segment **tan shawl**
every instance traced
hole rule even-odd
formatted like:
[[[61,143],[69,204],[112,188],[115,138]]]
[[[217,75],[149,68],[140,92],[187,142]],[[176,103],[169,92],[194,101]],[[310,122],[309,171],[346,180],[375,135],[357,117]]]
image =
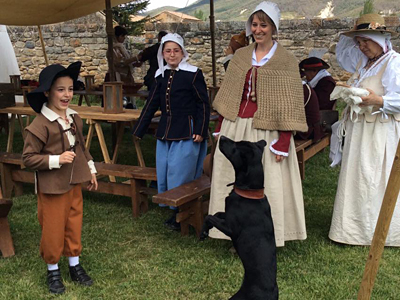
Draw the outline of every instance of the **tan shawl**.
[[[257,69],[256,94],[258,109],[254,115],[253,122],[254,128],[268,130],[292,131],[293,130],[306,132],[308,129],[305,116],[303,88],[301,82],[297,60],[294,55],[278,44],[276,51],[271,59],[264,65]],[[238,115],[247,73],[252,67],[252,54],[256,44],[254,42],[252,45],[239,49],[235,54],[229,65],[226,75],[219,91],[213,103],[213,107],[225,118],[234,121]]]

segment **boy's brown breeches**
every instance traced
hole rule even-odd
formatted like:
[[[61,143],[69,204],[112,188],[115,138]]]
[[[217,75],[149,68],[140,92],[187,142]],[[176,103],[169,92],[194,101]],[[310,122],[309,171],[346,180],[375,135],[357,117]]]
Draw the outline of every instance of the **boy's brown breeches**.
[[[82,249],[81,240],[81,236],[83,209],[83,203],[81,185],[79,184],[64,194],[45,194],[38,192],[38,217],[42,230],[42,234],[40,246],[40,253],[42,257],[47,264],[56,264],[60,260],[61,254],[68,257],[75,256],[79,256]]]

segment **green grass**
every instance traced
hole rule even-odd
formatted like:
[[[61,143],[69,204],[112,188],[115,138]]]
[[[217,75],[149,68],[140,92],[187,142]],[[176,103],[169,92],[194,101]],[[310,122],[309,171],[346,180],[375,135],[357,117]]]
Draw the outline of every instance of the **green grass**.
[[[170,212],[151,203],[148,213],[136,220],[132,220],[130,198],[91,193],[84,193],[84,221],[82,238],[84,247],[81,262],[96,282],[92,287],[86,288],[73,284],[67,276],[67,260],[62,259],[60,264],[67,290],[59,299],[227,299],[239,289],[243,275],[243,269],[239,258],[229,252],[230,242],[210,239],[200,243],[192,232],[189,237],[181,237],[179,233],[170,231],[162,225]],[[278,248],[278,282],[280,290],[280,299],[356,299],[369,248],[365,247],[346,246],[333,243],[327,237],[329,229],[339,169],[329,169],[328,150],[308,160],[306,166],[306,178],[303,183],[308,239],[304,241],[287,242],[285,248]],[[45,284],[46,267],[39,255],[40,228],[37,219],[36,197],[32,185],[25,185],[25,195],[13,199],[14,203],[9,218],[16,254],[13,258],[0,259],[0,299],[52,299]],[[372,299],[399,299],[398,277],[400,262],[400,251],[396,248],[385,248],[374,290]],[[136,155],[127,129],[118,163],[136,164]],[[148,165],[154,165],[155,140],[147,136],[142,142],[145,159]],[[92,155],[99,161],[101,155],[96,137],[92,143]],[[21,135],[16,131],[15,152],[22,152]],[[110,124],[104,124],[103,128],[107,142],[111,140]],[[5,152],[6,136],[3,132],[0,136],[0,150]]]

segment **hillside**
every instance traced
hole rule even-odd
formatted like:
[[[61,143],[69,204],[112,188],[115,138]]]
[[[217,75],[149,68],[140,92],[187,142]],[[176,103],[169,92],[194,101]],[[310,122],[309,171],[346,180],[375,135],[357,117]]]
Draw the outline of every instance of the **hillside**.
[[[215,20],[225,21],[230,20],[243,21],[247,20],[249,14],[261,0],[214,0]],[[328,1],[316,0],[275,0],[281,9],[282,17],[286,19],[303,17],[310,18],[318,16],[319,12],[326,7]],[[357,17],[363,7],[364,0],[333,0],[333,12],[334,16],[339,18],[350,17]],[[400,15],[400,1],[396,0],[375,0],[374,5],[376,12],[384,10],[387,14],[389,10],[393,13]],[[175,9],[176,11],[191,15],[197,10],[202,10],[205,15],[209,15],[209,0],[200,0],[185,8]],[[158,13],[163,10],[172,10],[170,6],[156,9]],[[152,15],[156,14],[154,10],[146,13]]]

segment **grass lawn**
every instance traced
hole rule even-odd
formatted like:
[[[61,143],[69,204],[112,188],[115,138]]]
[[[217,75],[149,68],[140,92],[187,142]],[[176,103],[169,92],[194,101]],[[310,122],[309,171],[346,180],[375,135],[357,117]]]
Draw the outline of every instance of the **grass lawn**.
[[[188,237],[181,237],[179,233],[169,231],[162,222],[169,217],[169,211],[150,203],[150,211],[136,221],[132,219],[130,198],[91,193],[84,193],[83,251],[81,262],[95,282],[92,287],[86,288],[73,284],[68,276],[67,260],[63,258],[60,263],[67,291],[58,299],[227,299],[239,289],[243,275],[243,269],[239,257],[229,252],[231,242],[209,239],[200,243],[193,233]],[[339,169],[329,169],[328,150],[310,159],[306,165],[306,178],[303,182],[308,238],[304,241],[288,242],[284,248],[278,248],[278,281],[281,299],[356,299],[369,248],[335,244],[328,239],[328,234]],[[25,185],[25,195],[13,199],[14,205],[10,212],[9,219],[15,247],[16,256],[6,259],[0,258],[0,299],[49,299],[55,297],[48,293],[45,282],[46,266],[39,256],[40,229],[37,217],[36,198],[32,185]],[[400,250],[395,248],[385,248],[374,290],[372,299],[400,299],[400,289],[397,275],[400,271]],[[135,164],[137,158],[127,129],[118,163]],[[142,142],[146,162],[150,166],[154,164],[155,140],[147,136]],[[101,156],[96,138],[93,139],[91,153],[97,161]],[[14,152],[22,152],[21,135],[16,131]],[[7,138],[3,132],[0,136],[0,151],[5,151]],[[111,141],[111,132],[109,124],[103,124],[106,140]]]

